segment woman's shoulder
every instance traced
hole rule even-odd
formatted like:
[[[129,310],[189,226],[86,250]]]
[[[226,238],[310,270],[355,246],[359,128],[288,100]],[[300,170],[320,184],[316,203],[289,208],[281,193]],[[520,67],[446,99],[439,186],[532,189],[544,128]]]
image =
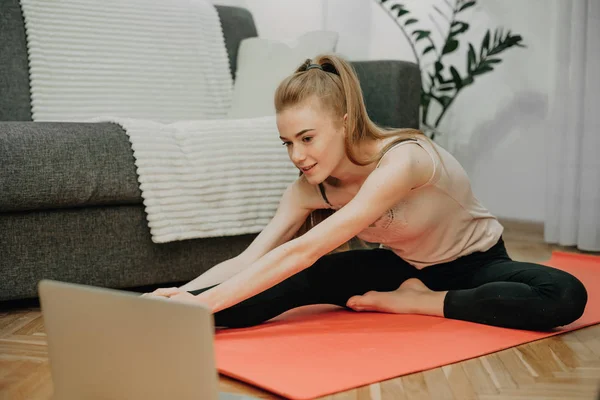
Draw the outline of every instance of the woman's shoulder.
[[[382,156],[377,164],[377,168],[386,168],[393,169],[401,167],[407,169],[407,173],[411,173],[416,182],[415,188],[423,186],[431,182],[436,174],[438,167],[438,157],[432,153],[433,148],[425,139],[417,138],[408,138],[391,145]]]
[[[326,202],[319,186],[309,183],[304,175],[300,175],[293,184],[297,199],[302,205],[304,207],[311,210],[330,208],[330,205]]]

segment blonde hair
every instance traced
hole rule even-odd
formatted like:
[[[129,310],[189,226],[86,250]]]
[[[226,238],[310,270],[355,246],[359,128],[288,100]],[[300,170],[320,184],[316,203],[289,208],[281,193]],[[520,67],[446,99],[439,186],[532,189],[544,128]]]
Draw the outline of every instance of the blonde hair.
[[[346,127],[347,132],[345,144],[345,153],[352,163],[362,166],[378,161],[386,151],[399,142],[417,137],[429,140],[423,132],[417,129],[394,129],[380,127],[369,118],[364,101],[360,84],[356,73],[351,64],[339,56],[332,54],[321,54],[313,60],[308,59],[296,69],[294,73],[283,80],[275,91],[274,102],[275,109],[278,114],[288,108],[296,105],[314,96],[318,99],[325,110],[329,111],[335,120],[342,124],[344,114],[347,114]],[[386,139],[392,136],[396,137],[377,154],[368,159],[360,160],[354,151],[358,144],[365,141]],[[307,220],[295,236],[300,236],[332,214],[333,210],[325,209],[313,211]],[[321,67],[314,68],[309,66],[316,64]]]

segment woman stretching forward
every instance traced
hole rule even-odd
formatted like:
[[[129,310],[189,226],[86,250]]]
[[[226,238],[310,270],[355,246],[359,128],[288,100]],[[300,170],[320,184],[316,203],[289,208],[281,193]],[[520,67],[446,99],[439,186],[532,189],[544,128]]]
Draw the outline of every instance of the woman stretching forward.
[[[145,296],[164,296],[176,301],[201,302],[212,309],[217,327],[245,327],[259,324],[295,307],[313,304],[332,304],[358,311],[425,314],[503,327],[532,330],[546,330],[572,323],[583,314],[587,301],[587,290],[580,281],[566,272],[539,264],[514,261],[508,256],[502,238],[503,226],[473,195],[467,174],[454,157],[416,129],[385,130],[373,123],[367,115],[358,79],[350,64],[336,55],[323,55],[312,61],[308,60],[280,84],[275,95],[278,131],[291,160],[300,171],[300,177],[288,187],[272,220],[243,253],[216,266],[180,288],[161,288]],[[356,236],[368,242],[382,244],[379,248],[330,253]],[[332,214],[300,236],[304,223],[328,208]]]

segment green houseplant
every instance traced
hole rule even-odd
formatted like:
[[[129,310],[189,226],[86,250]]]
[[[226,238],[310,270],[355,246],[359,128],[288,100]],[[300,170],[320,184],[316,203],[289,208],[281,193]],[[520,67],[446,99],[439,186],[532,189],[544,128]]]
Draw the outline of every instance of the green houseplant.
[[[521,36],[512,34],[509,29],[505,32],[503,28],[496,28],[493,32],[487,30],[477,49],[472,43],[461,46],[459,40],[469,30],[469,25],[464,19],[465,11],[476,5],[476,0],[443,0],[439,2],[440,7],[434,5],[433,8],[438,15],[448,26],[445,32],[439,26],[433,16],[428,15],[433,25],[438,28],[443,39],[443,43],[435,43],[431,35],[432,31],[426,27],[416,28],[421,23],[402,2],[390,0],[375,0],[393,19],[410,45],[416,62],[422,73],[421,108],[421,121],[422,129],[432,140],[440,133],[438,128],[442,119],[461,91],[474,83],[477,77],[490,72],[503,61],[497,56],[511,47],[524,47]],[[448,65],[445,59],[446,56],[459,50],[466,50],[466,70],[462,75],[456,65]],[[436,102],[440,111],[433,116],[432,106]],[[433,57],[433,61],[426,66],[424,62],[426,54],[428,59]]]

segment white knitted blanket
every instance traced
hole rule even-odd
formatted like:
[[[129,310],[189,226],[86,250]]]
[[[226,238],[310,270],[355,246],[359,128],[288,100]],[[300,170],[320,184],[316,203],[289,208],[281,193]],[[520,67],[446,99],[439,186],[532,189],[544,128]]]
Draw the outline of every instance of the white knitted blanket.
[[[101,115],[153,120],[165,122],[226,117],[232,94],[232,78],[220,20],[210,0],[20,0],[24,16],[29,57],[33,121],[82,121]]]
[[[153,242],[160,243],[195,238],[236,235],[260,232],[275,214],[280,198],[288,185],[298,178],[298,170],[289,159],[286,149],[282,146],[274,117],[222,120],[182,121],[166,124],[145,120],[139,120],[111,117],[97,117],[94,122],[105,121],[119,123],[127,133],[133,148],[138,177]]]

